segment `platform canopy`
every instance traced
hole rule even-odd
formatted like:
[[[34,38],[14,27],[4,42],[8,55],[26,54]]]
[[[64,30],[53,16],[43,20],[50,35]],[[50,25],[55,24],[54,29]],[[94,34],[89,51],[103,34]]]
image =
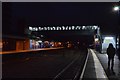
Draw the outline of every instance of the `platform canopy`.
[[[71,26],[64,25],[66,26],[62,25],[64,26],[29,26],[27,30],[28,30],[28,34],[30,35],[34,35],[35,38],[35,36],[41,38],[41,34],[43,39],[44,38],[45,40],[45,38],[49,39],[53,40],[51,39],[58,40],[64,40],[62,41],[67,40],[79,40],[84,37],[87,37],[88,40],[92,35],[92,37],[96,34],[98,34],[100,28],[98,28],[100,27],[95,25],[91,26],[81,26],[77,25],[79,26],[73,26],[75,25]]]

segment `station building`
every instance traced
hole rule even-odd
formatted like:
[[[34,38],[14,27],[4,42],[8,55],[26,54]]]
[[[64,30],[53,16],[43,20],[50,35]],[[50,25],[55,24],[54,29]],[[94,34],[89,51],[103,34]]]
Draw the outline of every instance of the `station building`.
[[[40,26],[42,27],[37,26],[33,27],[35,26],[28,26],[25,30],[24,28],[24,32],[23,32],[26,36],[23,37],[10,35],[4,35],[3,33],[2,40],[2,49],[3,51],[18,50],[24,50],[40,48],[51,47],[60,47],[65,45],[63,44],[69,41],[72,41],[77,43],[82,42],[80,43],[84,42],[87,43],[89,47],[95,48],[97,51],[101,51],[102,49],[102,39],[100,31],[100,27],[95,25],[91,26],[47,26],[49,27],[45,26]],[[44,46],[48,44],[49,44],[49,46]]]

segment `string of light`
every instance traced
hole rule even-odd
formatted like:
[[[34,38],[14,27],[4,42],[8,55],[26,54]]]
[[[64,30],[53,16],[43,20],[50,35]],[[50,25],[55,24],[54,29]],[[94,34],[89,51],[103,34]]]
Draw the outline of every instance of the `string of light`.
[[[46,27],[45,26],[39,27],[35,27],[29,26],[29,30],[32,31],[43,31],[52,30],[50,31],[59,30],[94,30],[98,29],[98,26],[60,26]]]

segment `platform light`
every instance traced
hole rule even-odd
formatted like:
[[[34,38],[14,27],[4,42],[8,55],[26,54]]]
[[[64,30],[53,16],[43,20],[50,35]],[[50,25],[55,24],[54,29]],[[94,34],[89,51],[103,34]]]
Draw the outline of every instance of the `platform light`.
[[[38,28],[40,31],[44,29],[42,27],[38,27]]]
[[[32,27],[29,27],[29,30],[32,30]]]
[[[52,29],[55,30],[55,27],[53,25]]]
[[[119,10],[119,6],[115,6],[113,9],[115,10],[113,11],[118,11]]]
[[[62,26],[62,29],[65,30],[65,26]]]
[[[80,30],[81,28],[81,26],[76,26],[75,30]]]
[[[95,42],[96,42],[100,39],[97,38],[95,38]]]
[[[85,29],[86,26],[82,26],[82,29]]]
[[[69,26],[67,26],[66,25],[65,30],[68,30]]]
[[[42,43],[42,41],[40,40],[37,42]]]
[[[46,27],[48,28],[49,31],[50,29],[50,27]]]
[[[93,30],[98,28],[98,26],[59,26],[53,27],[55,26],[51,27],[50,26],[46,27],[33,27],[29,26],[29,30],[34,31],[39,31],[46,30],[44,31],[49,30],[82,30],[93,29]]]
[[[38,31],[38,28],[36,26],[35,30]]]
[[[97,30],[98,26],[93,26],[95,30],[96,28]]]
[[[72,26],[72,30],[76,29],[75,28],[75,26]]]
[[[113,37],[105,37],[105,39],[113,39]]]
[[[44,30],[47,30],[47,27],[44,27]]]
[[[71,27],[69,27],[69,30],[71,30]]]

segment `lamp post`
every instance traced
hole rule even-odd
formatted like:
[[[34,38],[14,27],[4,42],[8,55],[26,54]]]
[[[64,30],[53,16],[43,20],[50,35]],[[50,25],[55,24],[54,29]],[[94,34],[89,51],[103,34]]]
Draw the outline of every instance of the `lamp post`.
[[[120,6],[119,8],[119,6],[114,6],[113,10],[116,11],[120,12],[119,11]]]
[[[119,41],[117,40],[115,40],[119,42],[118,45],[119,43],[119,45],[115,46],[117,47],[118,46],[118,50],[117,53],[118,51],[119,61],[120,59],[120,32],[120,28],[118,28],[118,37]],[[120,9],[120,6],[114,6],[113,10],[116,12],[118,12],[118,17],[120,17],[119,13]]]

